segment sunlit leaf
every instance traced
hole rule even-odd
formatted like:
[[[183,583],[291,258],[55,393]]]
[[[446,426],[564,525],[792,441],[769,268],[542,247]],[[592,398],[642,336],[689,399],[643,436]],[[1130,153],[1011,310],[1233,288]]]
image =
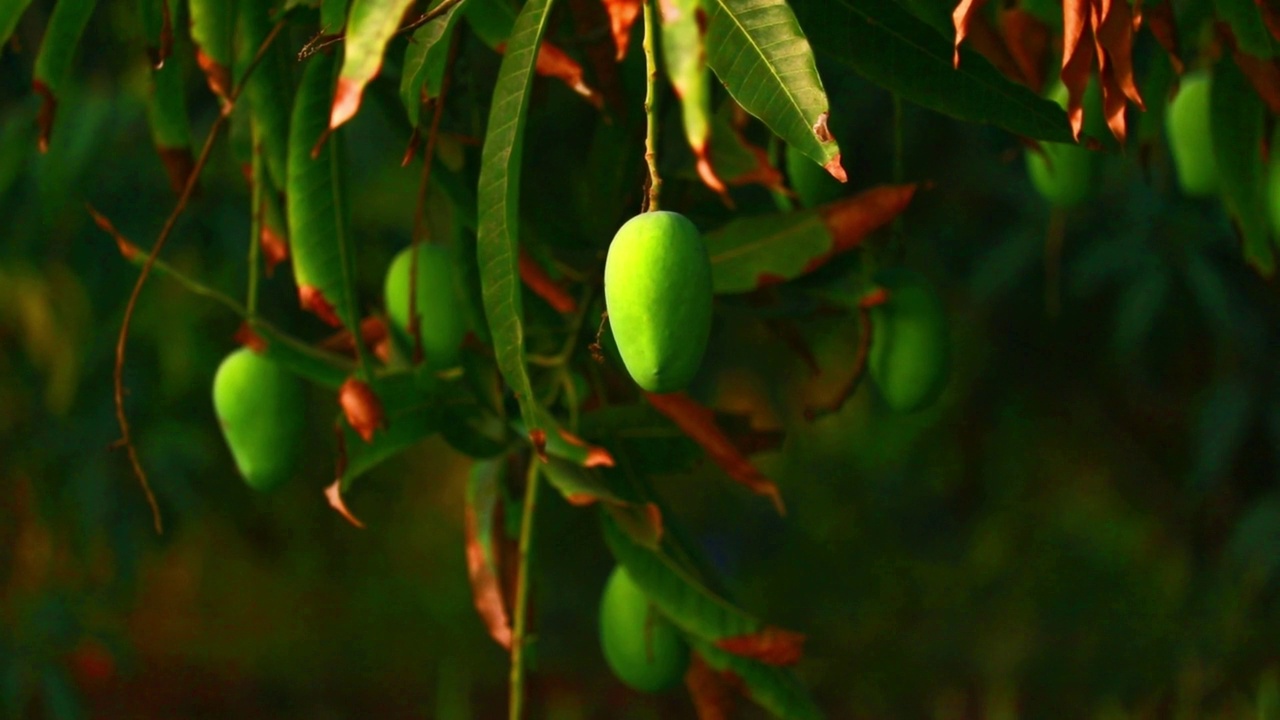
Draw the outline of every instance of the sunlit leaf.
[[[706,185],[717,192],[725,193],[725,185],[712,166],[709,155],[709,137],[711,130],[711,90],[710,75],[707,64],[707,42],[704,25],[706,14],[703,0],[659,0],[662,57],[668,78],[681,105],[684,134],[696,160],[699,175]]]
[[[964,121],[994,125],[1017,134],[1046,141],[1071,142],[1073,138],[1063,110],[1056,103],[1040,97],[1027,87],[1008,80],[985,59],[962,47],[960,69],[952,68],[953,44],[892,0],[795,0],[792,5],[818,53],[846,66],[872,82],[922,106]]]
[[[235,20],[236,0],[189,0],[190,24],[191,37],[196,47],[197,63],[204,73],[210,89],[220,98],[227,99],[232,90],[233,43]]]
[[[1225,57],[1215,66],[1210,95],[1212,145],[1228,210],[1243,236],[1245,258],[1263,275],[1270,276],[1276,269],[1270,237],[1266,201],[1266,168],[1261,153],[1265,132],[1265,107],[1235,63]]]
[[[329,123],[331,128],[337,128],[354,116],[359,108],[364,88],[379,72],[386,47],[405,13],[414,0],[353,0],[349,13],[343,46],[343,60],[331,111]]]
[[[501,646],[509,649],[512,641],[511,627],[501,588],[497,543],[494,536],[498,523],[499,501],[507,465],[505,460],[476,462],[470,471],[467,485],[465,511],[465,544],[468,572],[475,606],[491,637]]]
[[[523,311],[518,266],[518,216],[523,138],[537,49],[550,13],[552,0],[529,0],[517,19],[501,65],[493,97],[483,150],[478,192],[478,256],[485,312],[500,370],[519,402],[524,423],[531,435],[544,432],[525,362]]]
[[[328,112],[332,95],[335,60],[327,54],[318,54],[308,59],[291,117],[288,161],[287,212],[294,272],[301,306],[331,325],[356,328],[358,319],[355,309],[353,256],[341,190],[339,133],[328,138]]]
[[[707,234],[705,238],[712,264],[714,289],[716,293],[740,293],[796,278],[816,269],[838,254],[858,247],[869,234],[888,223],[906,209],[915,193],[916,185],[880,186],[811,210],[739,218]]]
[[[711,459],[735,481],[741,484],[752,492],[770,499],[780,514],[785,512],[781,496],[776,485],[748,460],[745,456],[730,440],[717,423],[713,411],[696,403],[683,392],[664,394],[646,393],[649,402],[703,448]]]
[[[704,642],[695,642],[694,647],[711,668],[736,678],[745,695],[758,705],[780,718],[791,720],[820,720],[824,715],[794,675],[787,670],[733,655],[715,648]]]
[[[809,43],[786,0],[706,0],[710,11],[706,42],[709,64],[740,105],[767,125],[781,138],[827,169],[836,179],[845,180],[838,143],[828,135],[821,136],[830,107]]]
[[[47,25],[35,63],[33,88],[41,96],[42,104],[38,120],[40,130],[38,145],[41,152],[48,151],[50,136],[57,110],[59,92],[69,73],[79,41],[94,10],[96,0],[60,0],[55,4]]]
[[[442,88],[453,29],[462,15],[468,0],[462,0],[447,10],[443,16],[421,26],[414,33],[406,50],[401,77],[400,95],[411,122],[416,127],[419,123],[423,95],[438,98]],[[429,9],[437,8],[444,0],[434,0]]]

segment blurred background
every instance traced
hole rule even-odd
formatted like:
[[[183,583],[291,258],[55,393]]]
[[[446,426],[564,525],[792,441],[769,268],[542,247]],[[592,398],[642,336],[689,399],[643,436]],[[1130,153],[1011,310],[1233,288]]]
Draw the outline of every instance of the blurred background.
[[[838,414],[807,422],[804,407],[831,397],[850,375],[859,332],[853,314],[790,318],[821,369],[817,372],[740,298],[723,299],[698,391],[720,410],[748,415],[753,430],[779,433],[780,445],[752,457],[779,485],[789,511],[784,519],[705,460],[653,478],[658,493],[712,560],[743,608],[809,637],[799,674],[831,718],[1280,718],[1280,498],[1276,482],[1280,459],[1280,308],[1275,287],[1246,267],[1221,204],[1181,197],[1158,128],[1107,159],[1095,199],[1056,216],[1028,183],[1022,147],[1006,132],[958,123],[907,104],[902,112],[905,178],[932,182],[907,211],[896,245],[902,262],[927,276],[946,300],[954,345],[952,378],[940,402],[920,414],[893,414],[866,383]],[[48,154],[36,152],[38,98],[30,90],[32,58],[52,3],[35,1],[0,59],[0,716],[28,718],[207,717],[503,717],[508,663],[473,611],[463,552],[462,506],[469,459],[434,437],[372,471],[347,498],[368,529],[354,529],[328,507],[321,490],[332,481],[334,398],[315,389],[302,472],[276,494],[254,494],[237,476],[211,410],[210,383],[240,320],[164,277],[153,277],[141,295],[124,376],[129,417],[167,526],[160,536],[122,451],[112,401],[113,346],[136,270],[93,223],[85,203],[105,212],[131,240],[148,248],[175,200],[146,124],[147,68],[131,3],[99,3],[61,100]],[[694,717],[686,692],[639,696],[612,679],[599,651],[595,610],[612,562],[594,516],[545,491],[538,521],[530,717],[556,719]],[[390,67],[350,130],[351,196],[365,306],[375,308],[386,263],[408,241],[419,170],[398,165],[409,136]],[[250,208],[245,180],[223,141],[164,255],[175,267],[235,297],[243,294]],[[838,69],[823,68],[852,192],[892,180],[894,115],[890,95]],[[594,180],[583,154],[559,150],[593,134],[595,112],[563,88],[540,80],[525,185],[546,194]],[[298,311],[287,272],[263,283],[262,312],[305,340],[323,338],[325,327]],[[547,237],[567,227],[617,226],[571,203],[545,202],[531,212]],[[676,148],[667,153],[670,207],[713,207]],[[187,83],[195,139],[203,138],[218,109],[192,66]],[[798,290],[836,286],[861,260],[851,255],[796,285]],[[480,47],[460,53],[480,88],[490,87],[497,57]],[[746,187],[735,195],[742,213],[776,211],[766,192]],[[556,249],[573,236],[542,241],[551,252],[598,258],[609,235],[592,237],[586,251]],[[1061,258],[1045,250],[1053,227],[1061,229]],[[638,79],[635,52],[621,70]],[[766,716],[744,703],[741,718]]]

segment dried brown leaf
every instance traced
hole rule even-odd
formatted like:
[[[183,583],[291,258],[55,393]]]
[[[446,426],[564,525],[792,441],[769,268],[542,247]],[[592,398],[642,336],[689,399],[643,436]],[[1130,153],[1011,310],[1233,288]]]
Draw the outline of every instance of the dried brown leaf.
[[[806,638],[803,634],[774,627],[766,627],[760,631],[752,634],[720,639],[716,642],[716,646],[725,651],[771,665],[782,666],[793,665],[803,658],[803,646]]]
[[[352,376],[339,389],[339,401],[348,424],[366,443],[371,442],[376,429],[385,428],[386,422],[381,402],[370,386]]]
[[[612,36],[617,50],[616,61],[621,62],[625,57],[629,48],[631,29],[639,14],[643,4],[642,0],[601,0],[609,16]]]
[[[478,523],[474,509],[468,505],[465,512],[465,547],[469,579],[471,584],[474,604],[491,637],[503,648],[509,650],[512,642],[512,631],[498,576],[494,569],[487,561],[483,546],[480,541]]]

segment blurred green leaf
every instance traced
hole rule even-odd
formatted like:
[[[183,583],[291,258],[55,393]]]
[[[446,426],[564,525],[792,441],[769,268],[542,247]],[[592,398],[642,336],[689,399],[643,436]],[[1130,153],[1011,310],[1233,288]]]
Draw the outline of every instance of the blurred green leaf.
[[[1208,396],[1196,416],[1194,436],[1194,463],[1191,469],[1191,486],[1199,492],[1206,492],[1218,481],[1226,477],[1250,430],[1255,413],[1256,393],[1247,379],[1233,376],[1217,379],[1208,390]]]
[[[190,27],[191,37],[196,47],[198,65],[204,72],[210,88],[217,95],[225,99],[230,93],[232,84],[231,74],[234,60],[235,0],[189,0]]]
[[[255,143],[262,146],[268,172],[276,188],[286,188],[290,112],[293,96],[291,72],[286,40],[278,36],[246,82],[244,91],[248,107],[252,114],[252,124]],[[276,5],[275,0],[240,0],[236,42],[236,77],[240,78],[270,32],[272,26],[270,14]]]
[[[335,128],[347,122],[358,111],[365,86],[378,74],[387,45],[399,25],[401,19],[413,0],[353,0],[348,16],[343,49],[343,58],[329,123],[330,127]]]
[[[31,0],[10,0],[0,5],[0,46],[4,46],[8,41],[24,12],[30,4]]]
[[[340,423],[346,462],[341,475],[341,491],[346,494],[356,479],[378,465],[439,431],[443,420],[442,408],[434,392],[435,380],[423,367],[422,371],[400,373],[375,379],[370,384],[382,404],[385,428],[374,433],[371,443],[366,442],[346,423]]]
[[[1250,55],[1264,59],[1276,56],[1276,44],[1264,21],[1260,5],[1252,0],[1213,0],[1214,9],[1218,17],[1229,24],[1240,49]]]
[[[1266,170],[1261,151],[1265,137],[1266,108],[1246,77],[1229,57],[1224,56],[1215,67],[1210,96],[1212,144],[1227,207],[1243,235],[1245,257],[1262,275],[1269,276],[1275,271],[1275,261],[1270,238],[1266,200]]]
[[[711,85],[707,62],[708,38],[699,22],[698,13],[706,13],[703,0],[665,0],[659,9],[662,42],[660,46],[666,72],[681,105],[684,132],[687,142],[700,162],[707,158],[711,111]]]
[[[406,49],[400,87],[400,96],[412,125],[419,126],[422,95],[432,98],[439,97],[442,88],[453,30],[467,4],[467,0],[462,0],[447,10],[443,16],[425,24],[415,31]],[[434,0],[430,6],[430,10],[437,8],[444,0]]]
[[[713,669],[733,674],[742,684],[742,690],[751,700],[777,717],[784,720],[819,720],[825,716],[792,672],[723,651],[706,642],[694,641],[695,649]]]

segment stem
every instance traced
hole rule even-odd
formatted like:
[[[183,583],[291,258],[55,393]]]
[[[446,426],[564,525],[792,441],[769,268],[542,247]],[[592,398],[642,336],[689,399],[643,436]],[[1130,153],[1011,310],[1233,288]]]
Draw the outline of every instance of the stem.
[[[531,456],[527,476],[518,551],[517,586],[514,611],[510,677],[510,705],[509,720],[521,720],[523,712],[524,688],[524,652],[527,629],[527,611],[529,591],[529,562],[532,545],[533,528],[539,482],[538,460]]]
[[[245,84],[285,25],[285,20],[280,20],[272,29],[262,43],[224,104],[222,110],[214,120],[202,149],[178,201],[166,220],[130,294],[117,340],[114,374],[114,400],[121,437],[117,444],[125,448],[134,471],[138,478],[152,512],[154,526],[158,534],[162,534],[163,526],[158,504],[141,463],[132,436],[124,406],[123,372],[125,363],[128,334],[141,291],[161,251],[171,234],[178,219],[189,203],[202,170],[208,162],[213,147],[222,127],[226,123]]]
[[[248,256],[248,283],[246,305],[247,314],[250,319],[256,318],[260,275],[259,270],[261,238],[265,197],[261,146],[255,141],[252,160],[251,215],[251,229]]]
[[[643,46],[646,62],[646,94],[644,106],[647,122],[646,148],[645,157],[649,171],[650,181],[646,211],[652,212],[660,209],[659,199],[662,182],[658,169],[656,156],[658,119],[656,107],[657,103],[656,90],[657,70],[654,47],[654,37],[656,33],[653,5],[654,0],[644,0],[644,31]]]

